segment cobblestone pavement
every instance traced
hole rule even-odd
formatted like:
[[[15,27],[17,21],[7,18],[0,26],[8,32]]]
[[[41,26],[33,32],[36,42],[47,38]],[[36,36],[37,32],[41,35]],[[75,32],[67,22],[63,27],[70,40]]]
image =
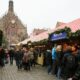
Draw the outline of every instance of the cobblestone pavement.
[[[0,68],[0,80],[57,80],[56,77],[55,77],[52,75],[48,75],[45,68],[44,68],[40,66],[39,65],[34,68],[31,69],[31,71],[26,71],[22,70],[18,71],[15,65],[15,64],[11,66],[9,64],[4,67],[5,68]]]

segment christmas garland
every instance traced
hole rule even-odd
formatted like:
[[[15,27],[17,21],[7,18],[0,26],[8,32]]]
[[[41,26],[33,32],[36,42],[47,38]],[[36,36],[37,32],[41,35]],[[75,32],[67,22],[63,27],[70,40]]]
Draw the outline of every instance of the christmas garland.
[[[71,33],[71,37],[76,37],[80,36],[80,30],[76,30],[78,31]]]
[[[37,42],[33,42],[32,45],[35,46],[42,45],[46,45],[48,43],[48,39],[45,39]]]
[[[68,27],[66,25],[64,29],[59,29],[56,31],[50,34],[49,35],[49,41],[53,33],[54,34],[58,34],[64,32],[65,32],[67,33],[67,37],[68,39],[71,35],[71,29]]]
[[[66,32],[67,33],[71,32],[71,29],[68,27],[64,27],[66,28],[58,30],[52,33],[57,34],[58,34],[62,32]]]
[[[70,28],[66,26],[64,27],[66,28],[58,30],[50,34],[49,35],[49,41],[52,34],[58,34],[64,32],[68,33],[67,34],[67,37],[68,39],[72,37],[79,37],[80,35],[80,30],[75,31],[77,32],[72,32]]]

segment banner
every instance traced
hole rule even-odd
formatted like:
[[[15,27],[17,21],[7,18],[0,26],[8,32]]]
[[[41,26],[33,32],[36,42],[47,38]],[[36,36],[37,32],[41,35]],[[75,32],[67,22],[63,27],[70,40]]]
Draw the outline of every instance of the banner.
[[[57,34],[53,33],[50,38],[51,42],[52,41],[63,39],[67,38],[67,33],[65,32],[64,32]]]

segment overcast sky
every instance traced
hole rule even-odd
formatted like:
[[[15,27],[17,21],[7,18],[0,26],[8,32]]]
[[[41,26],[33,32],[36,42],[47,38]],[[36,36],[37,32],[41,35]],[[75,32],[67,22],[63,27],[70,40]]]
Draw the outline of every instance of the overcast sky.
[[[80,18],[80,0],[13,0],[14,2],[14,9],[15,13],[16,13],[23,23],[23,24],[27,25],[29,35],[31,33],[34,28],[54,28],[57,22],[58,21],[65,22],[69,22],[78,18]],[[7,12],[8,8],[8,4],[9,0],[0,0],[0,16],[2,16]]]

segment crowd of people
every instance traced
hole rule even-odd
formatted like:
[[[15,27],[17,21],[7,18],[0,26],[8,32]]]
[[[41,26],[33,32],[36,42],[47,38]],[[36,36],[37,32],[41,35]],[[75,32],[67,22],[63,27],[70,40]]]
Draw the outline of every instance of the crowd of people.
[[[58,78],[58,80],[62,79],[65,80],[71,79],[72,80],[80,80],[80,45],[67,45],[65,49],[64,47],[64,50],[62,45],[59,45],[55,46],[52,48],[52,52],[51,50],[47,50],[46,53],[46,62],[48,69],[48,74],[52,74],[57,76],[56,77]]]
[[[26,70],[31,70],[29,69],[33,66],[35,66],[36,62],[36,58],[37,60],[36,55],[37,57],[36,53],[33,48],[29,48],[25,47],[21,48],[22,49],[16,48],[17,49],[11,48],[10,50],[6,49],[3,49],[1,46],[0,49],[0,66],[3,67],[6,65],[4,64],[10,63],[10,65],[14,65],[13,64],[14,59],[18,70],[22,69],[23,68]]]
[[[51,74],[56,76],[58,80],[62,79],[65,80],[69,80],[67,79],[72,78],[72,80],[80,80],[80,45],[68,45],[67,43],[67,45],[64,49],[62,45],[55,45],[57,46],[53,45],[55,46],[51,49],[47,48],[49,49],[44,50],[44,64],[42,64],[47,66],[47,70],[48,74]],[[10,65],[13,65],[13,61],[15,60],[16,64],[18,70],[23,69],[28,71],[28,70],[30,71],[32,66],[36,66],[34,65],[37,64],[37,59],[39,54],[40,55],[39,49],[37,50],[33,49],[35,48],[22,47],[21,49],[17,48],[14,50],[12,47],[10,50],[6,49],[3,49],[1,46],[0,48],[0,66],[3,67],[6,65],[4,64],[10,63]]]

